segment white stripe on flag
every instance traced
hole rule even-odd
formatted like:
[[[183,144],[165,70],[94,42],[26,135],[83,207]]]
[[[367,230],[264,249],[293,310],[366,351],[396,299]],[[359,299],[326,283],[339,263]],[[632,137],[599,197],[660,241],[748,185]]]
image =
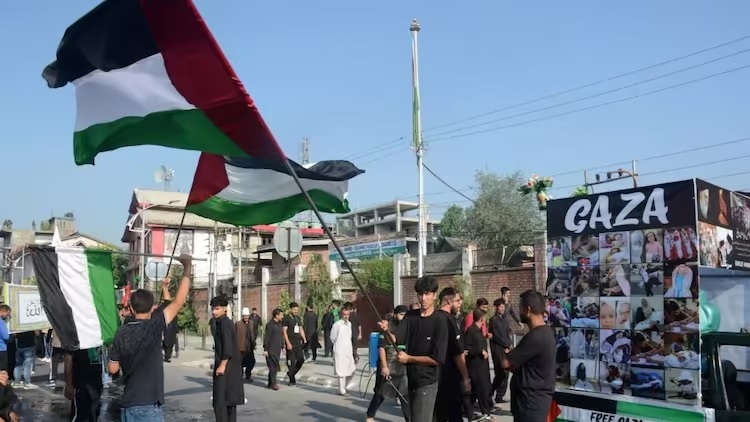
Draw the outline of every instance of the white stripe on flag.
[[[79,248],[57,248],[58,269],[60,288],[73,314],[74,323],[81,350],[99,346],[102,344],[100,323],[94,302],[89,279],[88,262],[84,250]]]

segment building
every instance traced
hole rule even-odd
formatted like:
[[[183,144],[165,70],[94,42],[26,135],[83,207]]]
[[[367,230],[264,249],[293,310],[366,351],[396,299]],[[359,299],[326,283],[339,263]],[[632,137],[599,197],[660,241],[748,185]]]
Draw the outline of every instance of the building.
[[[390,256],[400,253],[407,253],[411,256],[418,256],[418,214],[419,207],[418,203],[403,201],[395,201],[373,207],[356,210],[350,213],[337,217],[336,222],[337,233],[344,238],[340,243],[347,258],[358,259],[365,259],[383,256]],[[436,237],[439,233],[440,220],[431,220],[427,214],[426,218],[427,234],[427,253],[432,250]],[[331,246],[330,259],[336,262],[340,259],[337,252]]]
[[[13,222],[6,219],[0,227],[0,279],[12,283],[20,283],[34,276],[33,266],[26,248],[30,245],[42,245],[51,243],[56,228],[64,246],[75,247],[110,248],[116,248],[114,245],[77,231],[75,216],[71,213],[67,213],[63,216],[43,220],[37,225],[36,221],[32,221],[30,229],[15,228]]]

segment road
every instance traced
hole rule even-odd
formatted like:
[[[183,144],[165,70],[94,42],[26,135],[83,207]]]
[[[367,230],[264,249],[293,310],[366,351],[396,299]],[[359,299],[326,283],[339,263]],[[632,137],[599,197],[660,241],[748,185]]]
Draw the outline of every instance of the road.
[[[278,392],[264,388],[266,369],[260,358],[255,372],[256,378],[255,384],[245,384],[245,393],[248,403],[239,407],[239,420],[285,420],[326,422],[341,421],[363,421],[373,386],[367,373],[357,372],[356,385],[350,392],[352,397],[342,397],[336,394],[335,384],[330,376],[332,372],[331,361],[322,357],[318,362],[305,364],[298,387],[283,386]],[[212,353],[202,350],[185,350],[180,357],[165,365],[165,390],[166,394],[165,419],[171,421],[199,421],[214,420],[211,404],[211,381],[208,367]],[[20,390],[22,420],[53,422],[70,420],[67,416],[69,403],[62,395],[62,390],[54,391],[48,388],[41,387],[34,390]],[[377,421],[403,421],[401,411],[395,404],[394,400],[387,400],[378,412]],[[102,422],[119,421],[119,414],[115,399],[105,398],[106,417],[102,418]],[[41,386],[47,378],[45,365],[39,363],[34,381]],[[497,415],[496,422],[510,422],[511,417]],[[118,390],[114,386],[106,396],[117,396]],[[367,398],[363,399],[361,393],[368,390]],[[283,378],[285,372],[278,374]]]

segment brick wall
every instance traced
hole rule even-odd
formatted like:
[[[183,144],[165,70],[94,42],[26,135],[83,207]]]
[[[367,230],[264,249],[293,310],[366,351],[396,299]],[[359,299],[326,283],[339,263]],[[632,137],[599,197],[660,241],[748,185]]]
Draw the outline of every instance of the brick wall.
[[[499,270],[477,271],[471,271],[472,289],[474,300],[481,297],[488,299],[491,303],[496,299],[500,297],[500,290],[503,286],[511,288],[511,304],[517,307],[519,294],[526,290],[535,288],[535,269],[530,267]],[[413,276],[402,277],[402,295],[404,304],[408,305],[417,301],[416,295],[414,291],[414,285],[417,278]],[[450,286],[454,285],[455,274],[434,274],[433,276],[437,277],[441,289]],[[513,326],[515,332],[518,326]]]

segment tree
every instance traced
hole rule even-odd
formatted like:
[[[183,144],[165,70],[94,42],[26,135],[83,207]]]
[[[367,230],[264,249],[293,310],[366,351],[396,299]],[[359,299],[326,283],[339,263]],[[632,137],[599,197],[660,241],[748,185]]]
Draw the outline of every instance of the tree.
[[[466,214],[464,209],[457,205],[452,205],[445,210],[441,219],[441,235],[444,237],[465,237],[466,233]]]
[[[177,323],[179,331],[184,332],[200,332],[199,328],[198,319],[191,299],[189,296],[186,303],[179,311],[177,317]],[[170,272],[168,289],[173,298],[176,293],[177,288],[182,277],[183,270],[181,266],[173,266]]]
[[[539,210],[535,197],[522,195],[517,188],[525,183],[525,179],[519,171],[505,176],[501,176],[488,172],[478,171],[475,177],[476,189],[478,193],[473,205],[465,210],[466,225],[465,230],[469,239],[477,242],[480,247],[491,249],[512,246],[528,245],[533,243],[533,231],[543,229],[545,225],[543,215]]]
[[[454,276],[453,281],[454,288],[459,292],[463,300],[462,311],[465,312],[472,312],[475,305],[475,299],[473,294],[473,290],[470,284],[463,276]]]
[[[356,270],[356,275],[363,284],[364,287],[371,288],[387,292],[393,292],[393,260],[390,256],[385,258],[364,260],[360,262]]]
[[[280,293],[279,308],[285,312],[288,312],[289,308],[289,304],[290,305],[292,301],[289,293],[287,289],[282,289]]]
[[[328,262],[320,254],[313,254],[310,257],[302,275],[302,280],[306,283],[307,289],[307,297],[305,303],[311,306],[318,316],[322,316],[326,311],[333,299],[333,283],[330,277]]]
[[[121,254],[114,252],[112,255],[112,267],[113,277],[114,283],[117,288],[123,288],[127,283],[126,274],[125,270],[128,265],[128,261],[127,257]]]

